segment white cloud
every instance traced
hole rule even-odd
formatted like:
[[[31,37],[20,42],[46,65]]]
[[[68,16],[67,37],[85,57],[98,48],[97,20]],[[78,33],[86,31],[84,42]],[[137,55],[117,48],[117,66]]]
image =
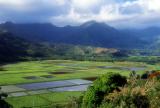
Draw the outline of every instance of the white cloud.
[[[63,5],[68,1],[66,0],[38,0],[40,1],[34,0],[0,0],[0,5],[11,6],[21,6],[32,5],[34,2],[34,6],[35,5],[40,3],[38,2],[50,5]]]
[[[72,0],[72,7],[68,13],[58,16],[54,16],[50,19],[55,23],[64,25],[67,24],[77,24],[85,22],[91,20],[95,20],[101,22],[105,22],[116,26],[119,24],[124,26],[129,24],[136,25],[136,23],[139,25],[143,23],[146,23],[150,20],[155,19],[159,16],[160,16],[160,5],[159,0],[138,0],[122,2],[113,2],[113,0],[105,0],[108,2],[106,2],[103,0]],[[98,7],[96,6],[99,6],[96,13],[94,12],[95,10],[93,9]],[[82,10],[86,10],[85,12]],[[158,16],[155,14],[159,14]],[[152,17],[150,16],[151,14],[152,16]],[[78,11],[77,9],[78,7]]]
[[[43,4],[55,6],[62,6],[66,4],[67,1],[68,3],[68,0],[40,0],[38,1],[43,3]]]
[[[4,11],[5,13],[5,11],[10,12],[8,11],[12,12],[14,11],[17,12],[21,12],[32,11],[35,7],[36,2],[33,0],[0,0],[0,8],[1,10],[0,11]]]
[[[0,4],[1,8],[6,9],[12,11],[14,10],[19,11],[33,11],[31,10],[35,11],[36,8],[37,10],[45,7],[52,8],[65,5],[65,4],[67,0],[37,0],[39,1],[35,0],[0,0]]]
[[[3,5],[8,5],[17,6],[24,5],[26,1],[20,0],[0,0],[0,4]]]
[[[130,6],[137,5],[142,8],[144,12],[148,13],[149,12],[156,12],[160,11],[160,2],[159,4],[160,1],[158,0],[138,0],[131,2],[132,1],[128,2],[130,1],[124,3],[123,5],[126,6]]]
[[[84,15],[74,12],[76,11],[72,8],[69,12],[68,14],[64,15],[54,16],[50,18],[50,21],[54,23],[55,24],[60,25],[64,25],[73,24],[82,23],[82,20],[85,20],[81,17]]]
[[[94,8],[102,2],[102,0],[71,0],[71,3],[72,7],[76,8],[74,9],[85,10],[89,10]]]
[[[112,3],[110,4],[106,4],[102,5],[102,3],[100,7],[99,6],[99,11],[97,12],[96,13],[91,11],[87,12],[78,11],[77,8],[73,7],[72,7],[68,13],[64,15],[54,16],[50,19],[54,22],[52,23],[56,23],[57,25],[62,24],[70,24],[83,23],[90,20],[95,20],[99,22],[108,22],[116,20],[119,20],[124,18],[128,18],[129,16],[126,15],[122,15],[119,10],[120,6],[121,5],[116,3]],[[83,6],[81,5],[85,2],[82,2],[79,6],[82,8]],[[89,5],[89,4],[85,4],[84,7],[88,5]],[[89,6],[93,6],[94,2],[92,5],[90,4],[91,5]],[[88,8],[87,6],[86,8]]]
[[[83,8],[89,8],[97,4],[98,3],[100,2],[97,0],[72,0],[72,4],[76,7]]]
[[[10,20],[14,19],[16,21],[25,22],[26,19],[22,16],[24,15],[27,16],[27,21],[32,21],[34,18],[34,21],[47,21],[49,18],[49,21],[54,23],[58,25],[74,25],[82,23],[91,20],[95,20],[101,22],[105,22],[114,25],[126,25],[131,24],[133,25],[137,23],[137,24],[146,23],[150,21],[154,22],[153,21],[153,19],[158,19],[160,15],[160,5],[159,0],[118,0],[122,2],[117,2],[117,0],[4,0],[0,0],[0,19],[1,21]]]
[[[158,0],[148,0],[147,2],[148,8],[149,10],[154,11],[160,11],[160,1]]]

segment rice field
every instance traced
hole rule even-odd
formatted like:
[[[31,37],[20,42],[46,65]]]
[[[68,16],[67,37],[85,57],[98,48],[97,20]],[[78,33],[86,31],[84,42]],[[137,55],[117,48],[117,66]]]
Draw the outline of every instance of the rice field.
[[[129,75],[131,71],[135,71],[137,74],[141,74],[145,71],[156,70],[160,70],[159,64],[155,65],[150,65],[145,63],[135,62],[103,62],[85,61],[81,61],[61,60],[46,60],[42,61],[36,61],[22,62],[11,64],[9,64],[1,66],[0,75],[0,86],[3,86],[3,91],[7,91],[11,94],[7,99],[8,102],[14,106],[14,108],[30,107],[47,105],[51,105],[58,102],[58,103],[62,103],[72,98],[69,97],[75,96],[77,97],[81,95],[83,92],[88,86],[89,85],[83,85],[84,81],[91,81],[95,80],[98,76],[100,76],[109,72],[113,72],[123,74],[121,75],[127,76]],[[55,86],[59,85],[58,86],[62,85],[61,87],[55,87],[57,88],[51,87],[50,89],[50,85]],[[34,89],[30,89],[30,87],[38,87]],[[42,86],[34,85],[32,84],[38,84]],[[83,82],[79,82],[80,79]],[[54,82],[60,82],[58,83],[54,84],[56,83]],[[65,86],[63,86],[64,83],[65,83]],[[62,82],[64,81],[68,81],[66,82]],[[43,89],[40,88],[43,87]]]
[[[70,100],[74,97],[78,97],[82,95],[82,92],[55,92],[53,93],[48,93],[38,94],[26,96],[17,97],[7,98],[6,101],[13,105],[13,108],[52,108],[50,107],[55,105],[53,104],[64,104]]]
[[[50,81],[62,80],[69,79],[75,79],[91,77],[96,77],[109,72],[117,72],[126,76],[129,75],[130,72],[134,70],[136,70],[137,73],[141,74],[143,71],[148,70],[159,69],[159,67],[157,66],[148,65],[144,63],[126,62],[113,62],[115,63],[109,62],[103,62],[83,61],[79,61],[61,60],[46,60],[42,61],[37,61],[23,62],[1,66],[2,69],[0,71],[0,85],[20,84],[23,83],[41,82]]]

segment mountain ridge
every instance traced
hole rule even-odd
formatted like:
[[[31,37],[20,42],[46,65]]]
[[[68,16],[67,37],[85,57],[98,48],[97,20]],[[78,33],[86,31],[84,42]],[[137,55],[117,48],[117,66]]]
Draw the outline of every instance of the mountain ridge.
[[[104,23],[100,23],[92,21],[88,22],[87,22],[79,26],[74,26],[56,27],[56,26],[49,23],[41,23],[21,24],[17,24],[9,22],[7,23],[0,24],[0,29],[3,29],[10,32],[15,35],[22,38],[26,39],[30,41],[40,42],[59,43],[71,44],[80,45],[89,45],[98,47],[115,48],[140,48],[143,46],[140,44],[145,44],[145,42],[144,42],[138,38],[126,33],[120,31]]]

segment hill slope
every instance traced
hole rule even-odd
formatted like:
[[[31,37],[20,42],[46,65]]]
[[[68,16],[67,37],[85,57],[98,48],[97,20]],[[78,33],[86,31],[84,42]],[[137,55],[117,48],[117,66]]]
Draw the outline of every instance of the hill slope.
[[[27,41],[16,36],[10,33],[6,32],[0,31],[0,63],[8,62],[12,62],[22,60],[26,60],[45,59],[71,59],[82,60],[86,59],[88,60],[92,59],[93,61],[93,55],[95,60],[97,60],[98,57],[108,57],[113,54],[118,52],[119,51],[115,49],[111,49],[96,47],[86,46],[82,46],[66,44],[59,44],[37,43],[29,41]]]
[[[146,48],[151,49],[160,49],[160,45],[159,47],[160,43],[160,27],[147,27],[149,28],[141,29],[131,29],[119,30],[122,32],[129,34],[135,34],[133,35],[141,40],[145,41],[147,43]]]
[[[19,57],[24,57],[28,55],[27,53],[27,49],[29,45],[29,44],[21,39],[11,36],[11,34],[9,33],[2,33],[1,31],[0,36],[0,61],[2,62],[13,61],[18,60],[21,58]]]

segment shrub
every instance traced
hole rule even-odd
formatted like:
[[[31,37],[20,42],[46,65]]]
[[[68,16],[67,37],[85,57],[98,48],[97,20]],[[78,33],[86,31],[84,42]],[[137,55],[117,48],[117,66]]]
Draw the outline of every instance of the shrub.
[[[160,106],[160,101],[159,103],[160,97],[160,84],[159,80],[153,79],[152,83],[153,82],[154,83],[149,84],[153,86],[149,88],[151,89],[149,89],[147,94],[150,101],[151,108],[158,108],[156,107]]]
[[[115,92],[108,94],[105,98],[103,103],[100,108],[108,108],[108,106],[110,106],[109,108],[150,108],[150,102],[148,97],[145,93],[145,90],[143,88],[139,88],[135,87],[136,88],[131,88],[131,89],[127,87],[123,88],[122,88],[120,92],[115,91]]]
[[[81,105],[83,96],[79,96],[81,97],[76,98],[78,97],[72,97],[70,101],[68,101],[68,102],[65,106],[65,108],[81,108]],[[64,107],[63,106],[63,108],[64,108]]]
[[[137,79],[134,80],[130,79],[125,87],[121,88],[120,87],[120,91],[115,91],[106,95],[104,99],[103,103],[100,108],[158,108],[156,107],[160,106],[159,100],[160,98],[160,84],[159,80],[155,79],[149,79],[145,80]]]
[[[82,103],[83,108],[95,108],[99,106],[102,102],[104,98],[104,95],[108,94],[114,90],[121,86],[124,86],[126,83],[127,82],[126,77],[121,76],[120,74],[114,73],[109,73],[107,74],[102,76],[96,80],[93,84],[93,86],[89,87],[84,96],[83,101],[83,105]]]
[[[136,108],[149,108],[150,106],[150,102],[147,96],[139,94],[135,95],[133,97],[133,102]]]

